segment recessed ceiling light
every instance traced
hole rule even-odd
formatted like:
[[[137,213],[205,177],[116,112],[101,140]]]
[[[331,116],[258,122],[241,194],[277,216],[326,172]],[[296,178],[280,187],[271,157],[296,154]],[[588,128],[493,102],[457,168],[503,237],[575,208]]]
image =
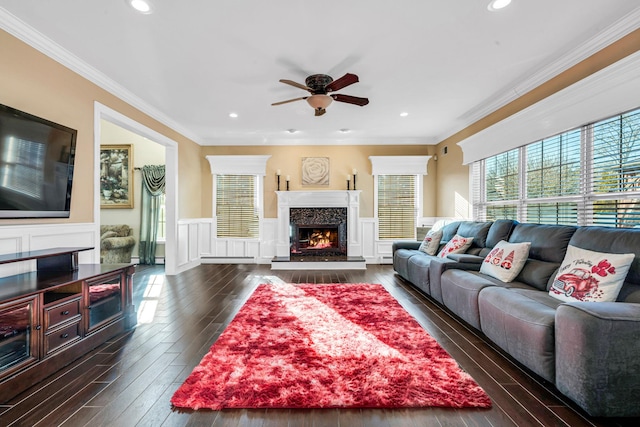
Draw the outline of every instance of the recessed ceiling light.
[[[404,117],[406,117],[410,114],[407,112],[403,112],[399,114],[401,115],[399,116]]]
[[[151,4],[148,0],[125,0],[127,4],[140,13],[144,14],[148,14],[152,13],[152,9]]]
[[[295,133],[298,131],[295,129],[287,129],[287,132],[291,134]]]
[[[233,112],[229,114],[229,117],[233,118],[237,118],[238,116],[238,114],[234,112]]]
[[[496,11],[506,7],[507,6],[511,3],[511,0],[492,0],[488,6],[489,7],[487,7],[489,11]]]
[[[340,129],[339,132],[344,133],[349,133],[350,131],[350,129],[344,128],[342,129]]]

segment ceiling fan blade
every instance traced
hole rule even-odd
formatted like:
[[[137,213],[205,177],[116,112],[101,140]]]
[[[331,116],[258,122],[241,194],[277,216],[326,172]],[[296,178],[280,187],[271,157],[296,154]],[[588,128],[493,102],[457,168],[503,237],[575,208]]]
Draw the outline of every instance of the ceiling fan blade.
[[[363,98],[346,95],[338,94],[332,94],[334,95],[330,95],[335,101],[348,103],[361,106],[367,105],[369,102],[368,98]]]
[[[308,98],[306,95],[305,97],[301,97],[287,100],[274,103],[270,104],[273,106],[281,105],[284,104],[301,100],[304,100]]]
[[[278,80],[282,83],[284,83],[298,88],[312,92],[312,90],[308,87],[300,83],[295,82],[291,80],[283,79]]]
[[[326,109],[322,108],[319,108],[315,109],[315,116],[321,116],[325,114],[326,113]]]
[[[328,92],[336,91],[355,83],[359,81],[358,76],[354,74],[347,73],[342,77],[332,82],[325,86],[325,90]]]

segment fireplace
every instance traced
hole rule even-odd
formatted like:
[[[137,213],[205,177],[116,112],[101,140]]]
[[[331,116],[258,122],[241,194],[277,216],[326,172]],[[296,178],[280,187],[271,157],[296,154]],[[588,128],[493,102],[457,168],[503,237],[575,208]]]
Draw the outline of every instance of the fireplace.
[[[290,221],[290,257],[347,257],[347,208],[291,208],[289,213]]]

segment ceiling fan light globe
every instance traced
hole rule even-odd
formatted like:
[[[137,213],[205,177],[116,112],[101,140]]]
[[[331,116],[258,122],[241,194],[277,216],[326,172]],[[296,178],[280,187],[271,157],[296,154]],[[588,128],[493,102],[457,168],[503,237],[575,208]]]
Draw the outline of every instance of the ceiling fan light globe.
[[[306,99],[309,105],[315,109],[325,109],[331,104],[333,100],[330,96],[321,94],[317,94],[310,96]]]

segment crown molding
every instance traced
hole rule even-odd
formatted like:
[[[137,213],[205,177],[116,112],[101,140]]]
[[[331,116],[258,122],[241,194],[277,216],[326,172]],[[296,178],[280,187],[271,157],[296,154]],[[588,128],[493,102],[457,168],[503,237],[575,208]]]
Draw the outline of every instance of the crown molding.
[[[637,95],[640,91],[640,51],[631,55],[552,95],[473,135],[457,143],[463,149],[463,165],[497,154],[594,122],[634,109],[638,108],[638,99]]]
[[[0,7],[0,28],[86,79],[129,104],[147,115],[197,143],[202,145],[200,136],[195,134],[134,94],[53,41],[6,10]]]
[[[523,77],[521,82],[496,94],[474,108],[461,115],[462,124],[437,138],[441,141],[469,126],[527,93],[618,40],[636,30],[640,27],[640,7],[639,7],[609,27],[577,47],[567,49],[559,53],[554,60],[540,66],[535,72]]]
[[[438,141],[432,137],[376,137],[346,138],[338,136],[335,138],[317,138],[312,135],[308,135],[305,137],[293,137],[289,138],[283,137],[273,138],[257,136],[253,138],[246,138],[242,137],[234,138],[222,138],[216,137],[208,138],[204,138],[203,146],[227,146],[231,145],[236,146],[307,146],[320,145],[324,146],[343,145],[436,145]]]

